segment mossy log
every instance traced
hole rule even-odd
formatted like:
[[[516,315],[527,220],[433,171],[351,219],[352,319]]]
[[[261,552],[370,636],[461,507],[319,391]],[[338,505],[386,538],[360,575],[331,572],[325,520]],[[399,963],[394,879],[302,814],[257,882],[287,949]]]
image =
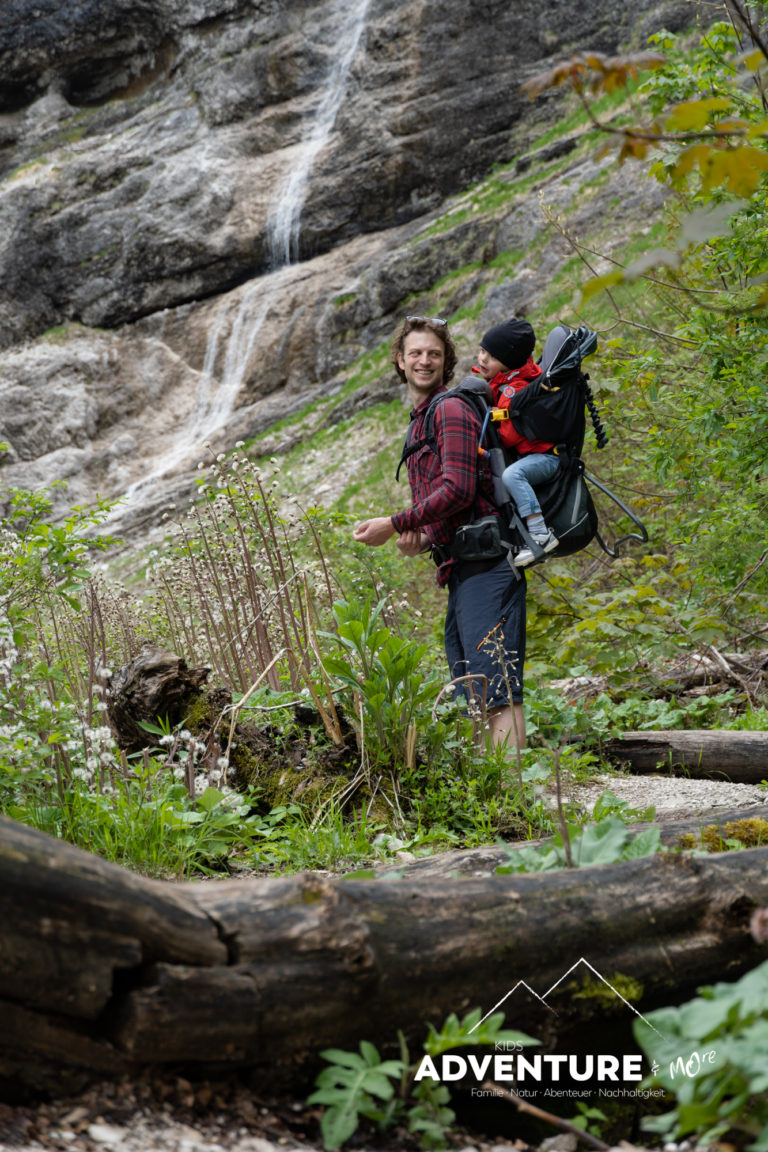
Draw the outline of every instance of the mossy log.
[[[767,950],[752,939],[748,926],[753,908],[768,904],[768,847],[703,858],[669,855],[580,870],[536,875],[449,879],[331,879],[309,874],[292,877],[178,885],[144,879],[5,819],[0,819],[0,1014],[0,1085],[6,1091],[67,1091],[90,1078],[170,1064],[190,1070],[250,1068],[264,1082],[305,1083],[322,1047],[355,1047],[362,1037],[386,1046],[400,1029],[417,1045],[430,1021],[438,1025],[449,1013],[492,1008],[521,979],[541,995],[583,958],[609,979],[642,985],[637,1011],[682,999],[702,983],[735,978],[765,958]],[[576,976],[547,1001],[556,1011],[543,1013],[533,998],[516,1000],[506,1022],[552,1043],[596,1015],[602,1028],[607,1009],[603,998],[573,996]]]
[[[655,731],[629,731],[604,746],[604,754],[611,760],[628,765],[631,771],[639,774],[656,772],[700,778],[710,777],[740,783],[758,783],[768,778],[768,731],[716,730],[659,730]]]
[[[387,814],[385,802],[372,797],[360,771],[360,754],[353,729],[339,711],[340,737],[336,745],[317,737],[323,726],[318,712],[304,704],[292,705],[294,724],[290,732],[268,724],[240,723],[229,688],[205,685],[210,668],[189,668],[182,656],[147,644],[136,657],[111,675],[108,688],[108,720],[118,746],[128,753],[155,746],[158,735],[141,725],[184,724],[196,742],[201,766],[220,773],[219,763],[226,749],[229,763],[228,781],[235,789],[250,793],[254,788],[259,807],[266,812],[279,805],[302,804],[316,811],[322,804],[365,805],[374,817]]]
[[[768,846],[768,823],[760,806],[754,804],[743,807],[709,810],[691,817],[658,820],[661,844],[670,848],[698,848],[711,851],[721,842],[725,848],[725,840],[735,840],[747,847]],[[532,847],[547,844],[552,837],[544,837],[539,839],[508,842],[506,846],[499,844],[452,850],[410,861],[402,865],[402,873],[409,878],[422,881],[426,879],[490,875],[507,860],[508,851],[521,846]],[[649,822],[638,822],[631,826],[632,833],[636,834],[649,827]],[[391,864],[384,864],[379,867],[383,874],[391,870]]]

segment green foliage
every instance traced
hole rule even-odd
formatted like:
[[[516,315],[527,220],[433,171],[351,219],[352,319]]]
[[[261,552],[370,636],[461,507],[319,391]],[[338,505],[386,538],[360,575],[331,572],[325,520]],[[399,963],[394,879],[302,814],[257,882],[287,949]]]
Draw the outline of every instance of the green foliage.
[[[380,1112],[372,1097],[388,1102],[394,1095],[393,1079],[398,1080],[402,1077],[405,1066],[401,1060],[382,1061],[375,1046],[366,1041],[360,1041],[360,1054],[334,1049],[325,1050],[320,1054],[331,1064],[319,1074],[316,1081],[317,1091],[309,1097],[308,1102],[325,1105],[321,1126],[325,1149],[337,1149],[357,1130],[361,1116],[375,1118]]]
[[[576,1105],[578,1112],[576,1116],[571,1118],[571,1125],[598,1138],[602,1138],[602,1124],[608,1121],[608,1117],[601,1110],[582,1101],[577,1101]]]
[[[558,742],[561,738],[578,739],[578,744],[566,745],[561,749],[562,767],[577,779],[589,778],[599,766],[599,757],[583,748],[600,748],[603,743],[619,736],[626,730],[694,729],[699,728],[737,728],[758,729],[768,724],[764,708],[750,709],[742,715],[739,695],[734,688],[709,696],[686,698],[646,696],[643,689],[662,690],[666,687],[663,671],[657,668],[639,684],[612,685],[612,695],[604,691],[589,699],[567,703],[561,694],[542,684],[533,686],[526,701],[526,720],[529,737]],[[635,669],[635,678],[642,670]]]
[[[342,870],[367,864],[389,854],[389,845],[378,824],[370,822],[363,811],[346,815],[332,804],[321,814],[314,815],[298,805],[279,805],[253,823],[252,840],[245,859],[261,870],[288,872],[308,870]]]
[[[493,1013],[482,1020],[482,1010],[476,1008],[470,1011],[460,1020],[455,1013],[451,1013],[439,1031],[431,1024],[424,1045],[424,1051],[431,1057],[439,1056],[458,1047],[462,1047],[503,1043],[515,1044],[527,1046],[539,1043],[519,1031],[503,1029],[504,1013]]]
[[[497,867],[496,872],[500,874],[528,873],[558,870],[568,866],[587,867],[640,858],[661,850],[660,829],[656,824],[634,835],[623,819],[617,815],[605,815],[583,826],[567,824],[567,847],[563,832],[556,832],[549,843],[540,846],[506,847],[507,862]]]
[[[335,641],[342,650],[343,656],[323,656],[324,670],[352,692],[352,704],[347,713],[357,721],[359,743],[365,747],[372,768],[397,768],[402,764],[413,764],[416,732],[419,723],[426,728],[425,708],[432,704],[439,690],[440,682],[434,677],[425,676],[422,663],[427,647],[399,636],[381,622],[386,599],[373,606],[369,600],[362,604],[334,602],[333,611],[337,625],[336,633],[324,633],[325,638]]]
[[[109,539],[91,540],[90,530],[103,521],[108,507],[101,503],[94,509],[75,508],[61,524],[51,524],[52,499],[48,493],[10,489],[8,514],[0,527],[0,775],[0,800],[15,801],[24,789],[53,784],[61,795],[64,777],[92,774],[112,735],[98,723],[98,687],[92,664],[89,694],[73,693],[68,664],[49,622],[56,613],[81,609],[81,593],[90,576],[89,555],[108,546]]]
[[[643,1127],[670,1140],[694,1134],[697,1147],[714,1145],[727,1133],[755,1152],[766,1152],[768,1143],[768,961],[735,982],[700,988],[700,996],[677,1008],[663,1008],[646,1015],[655,1032],[640,1020],[634,1022],[635,1035],[654,1067],[653,1084],[661,1086],[675,1097],[675,1108],[664,1115],[646,1119]]]
[[[152,759],[126,776],[105,774],[98,787],[91,786],[88,777],[74,776],[60,794],[41,777],[38,788],[12,794],[7,787],[1,801],[4,814],[101,856],[107,860],[148,875],[186,877],[197,871],[207,872],[224,869],[227,858],[252,838],[260,818],[250,815],[250,800],[208,786],[199,796],[191,797],[187,785]]]
[[[108,537],[92,538],[88,530],[104,521],[110,507],[101,501],[94,509],[76,507],[63,522],[57,524],[50,521],[53,505],[51,496],[45,491],[33,492],[12,488],[6,491],[9,508],[0,530],[0,612],[12,626],[14,643],[19,644],[34,625],[33,614],[58,599],[75,608],[79,607],[78,593],[91,574],[87,562],[93,551],[106,549],[111,542]]]
[[[418,1135],[423,1149],[440,1149],[449,1147],[449,1130],[456,1115],[449,1106],[450,1094],[446,1086],[429,1077],[414,1081],[418,1063],[412,1065],[404,1036],[399,1033],[401,1059],[383,1061],[374,1045],[365,1041],[360,1042],[359,1053],[330,1048],[320,1054],[331,1065],[321,1071],[316,1080],[317,1091],[309,1097],[307,1103],[325,1105],[321,1125],[325,1149],[332,1150],[341,1147],[357,1130],[363,1117],[376,1123],[381,1132],[405,1120],[411,1133]],[[494,1013],[482,1021],[481,1009],[474,1009],[461,1020],[452,1013],[439,1031],[431,1024],[422,1048],[427,1056],[434,1058],[459,1047],[475,1047],[509,1043],[520,1047],[539,1043],[522,1033],[503,1029],[504,1013]],[[374,1098],[385,1103],[383,1108]]]

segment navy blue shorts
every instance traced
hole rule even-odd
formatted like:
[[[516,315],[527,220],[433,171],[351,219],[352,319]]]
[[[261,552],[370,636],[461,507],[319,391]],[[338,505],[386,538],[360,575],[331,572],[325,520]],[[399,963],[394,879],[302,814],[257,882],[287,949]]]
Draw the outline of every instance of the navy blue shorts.
[[[481,696],[483,689],[482,675],[487,678],[486,705],[491,708],[522,701],[526,627],[526,583],[523,573],[518,580],[506,557],[489,570],[481,571],[462,580],[460,570],[452,573],[448,581],[449,597],[445,625],[445,647],[451,679],[467,675],[478,676],[476,685],[465,681],[457,687],[457,692],[468,696]]]

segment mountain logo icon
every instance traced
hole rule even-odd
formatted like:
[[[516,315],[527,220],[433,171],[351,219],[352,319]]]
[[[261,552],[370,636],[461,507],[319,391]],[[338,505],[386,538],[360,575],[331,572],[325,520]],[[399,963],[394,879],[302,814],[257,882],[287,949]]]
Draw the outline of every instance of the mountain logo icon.
[[[625,1005],[630,1011],[647,1025],[657,1035],[661,1035],[655,1027],[585,958],[581,957],[542,995],[538,994],[525,980],[519,980],[478,1022],[470,1031],[470,1034],[503,1005],[511,997],[521,990],[525,991],[550,1012],[555,1012],[554,1008],[547,1002],[547,998],[577,969],[583,965]]]

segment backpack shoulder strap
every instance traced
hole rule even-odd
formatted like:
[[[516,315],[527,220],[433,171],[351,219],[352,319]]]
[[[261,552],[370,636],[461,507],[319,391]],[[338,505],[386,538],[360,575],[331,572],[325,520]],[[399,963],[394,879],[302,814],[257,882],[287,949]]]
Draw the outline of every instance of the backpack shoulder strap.
[[[437,443],[434,434],[434,407],[445,393],[440,393],[432,399],[425,414],[424,421],[424,433],[418,440],[414,441],[413,436],[413,430],[416,417],[414,411],[412,414],[395,476],[396,481],[399,481],[399,475],[402,466],[409,458],[423,447],[428,446],[436,455],[437,451]]]
[[[434,429],[437,406],[444,400],[452,397],[461,399],[471,408],[482,424],[487,410],[492,403],[492,393],[486,381],[474,376],[467,376],[453,388],[435,395],[430,402],[424,416],[423,434],[417,441],[413,440],[413,424],[416,417],[412,416],[396,473],[397,481],[403,463],[412,455],[426,446],[437,455],[437,440]]]

